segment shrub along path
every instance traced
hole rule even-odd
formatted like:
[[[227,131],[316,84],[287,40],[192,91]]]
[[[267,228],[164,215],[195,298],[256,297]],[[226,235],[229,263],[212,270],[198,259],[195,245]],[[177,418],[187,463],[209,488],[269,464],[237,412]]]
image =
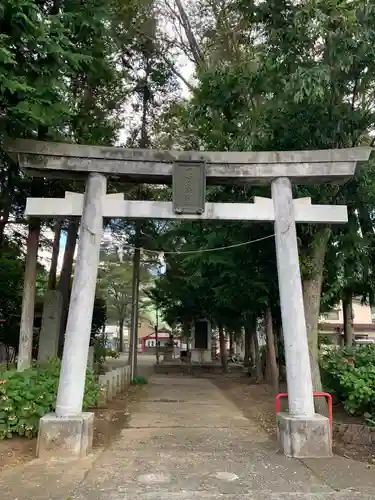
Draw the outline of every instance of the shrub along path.
[[[98,450],[109,445],[111,441],[115,438],[126,424],[129,418],[128,405],[139,396],[144,387],[140,386],[129,386],[126,391],[107,403],[105,407],[89,409],[95,413],[94,428],[94,449]],[[29,462],[35,458],[36,446],[37,438],[28,438],[15,435],[13,438],[0,440],[0,472],[7,468]]]
[[[139,396],[144,387],[140,386],[129,386],[127,390],[123,393],[118,395],[115,399],[107,403],[106,407],[89,409],[95,413],[94,428],[94,449],[98,450],[109,445],[112,440],[114,440],[129,419],[128,405]],[[0,440],[0,472],[10,467],[31,461],[35,458],[36,444],[36,438],[29,439],[24,437],[16,436],[11,439]]]
[[[21,464],[29,462],[35,458],[36,442],[35,436],[37,431],[39,418],[53,409],[56,397],[60,365],[59,360],[54,360],[46,366],[21,373],[14,371],[2,372],[0,376],[0,436],[12,435],[11,439],[0,439],[0,471]],[[126,424],[129,417],[128,407],[131,402],[138,397],[142,390],[142,386],[129,386],[127,390],[101,408],[91,407],[99,398],[98,386],[91,374],[87,375],[85,401],[86,407],[95,413],[94,430],[94,449],[98,450],[107,446]],[[139,356],[139,373],[147,377],[152,371],[154,360],[153,356]],[[121,359],[110,359],[107,363],[109,367],[121,365],[128,356],[123,355]],[[24,422],[31,428],[29,435],[31,439],[24,436],[23,428],[19,426]]]

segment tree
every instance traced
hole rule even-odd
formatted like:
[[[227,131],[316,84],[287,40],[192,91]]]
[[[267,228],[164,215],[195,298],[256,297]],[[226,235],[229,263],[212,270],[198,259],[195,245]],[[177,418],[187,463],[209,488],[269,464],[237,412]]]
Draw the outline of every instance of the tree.
[[[111,321],[115,321],[119,327],[119,351],[123,353],[124,345],[124,327],[129,320],[132,303],[132,280],[133,268],[131,262],[128,260],[124,262],[114,261],[118,258],[116,254],[107,253],[105,262],[103,262],[99,270],[98,283],[98,290],[99,296],[103,297],[106,303],[107,319]],[[141,265],[140,279],[141,283],[140,308],[142,311],[142,302],[145,295],[143,291],[148,282],[150,277],[148,269],[145,265]]]
[[[20,310],[22,299],[22,289],[23,263],[21,259],[14,259],[12,248],[8,248],[6,254],[4,251],[0,258],[0,318],[2,321],[0,324],[0,341],[8,346],[18,349],[18,343],[20,316]]]
[[[165,143],[184,148],[220,150],[284,150],[337,148],[368,144],[374,121],[372,97],[375,82],[374,71],[374,34],[371,28],[375,12],[365,1],[347,2],[312,2],[297,3],[290,1],[279,3],[266,0],[262,2],[223,2],[218,6],[209,1],[199,1],[189,13],[191,26],[195,40],[191,44],[192,34],[186,32],[187,48],[197,65],[197,86],[191,98],[167,111],[163,137]],[[372,167],[365,176],[360,167],[354,180],[346,185],[298,186],[294,191],[295,196],[311,196],[315,203],[347,203],[357,216],[355,231],[349,225],[343,230],[311,225],[298,228],[305,308],[315,391],[320,389],[320,379],[317,361],[317,343],[318,321],[321,304],[326,307],[348,290],[352,295],[359,285],[363,295],[373,296],[372,274],[374,253],[361,250],[371,240],[370,247],[374,248],[374,230],[371,215],[374,205]],[[260,256],[255,266],[249,258],[246,268],[241,266],[241,277],[246,283],[246,289],[250,291],[255,277],[260,280],[275,300],[275,285],[267,277],[267,259],[274,250],[271,241],[262,243],[265,260]],[[232,200],[250,200],[257,190],[234,188]],[[216,225],[207,231],[223,244],[228,243],[227,230]],[[225,274],[226,295],[237,298],[237,282],[232,289]],[[203,53],[204,63],[196,58],[193,45],[198,40],[201,46],[200,59]],[[204,292],[214,294],[219,281],[217,277]],[[359,228],[362,234],[360,244],[353,248],[353,236],[357,239]],[[228,190],[220,188],[216,191],[230,199]],[[331,277],[338,268],[341,283]],[[261,230],[252,226],[252,235],[262,235]],[[197,30],[198,18],[203,19],[201,31]],[[232,233],[230,243],[241,241]],[[215,63],[211,64],[213,54],[220,54]],[[239,301],[234,310],[243,312]],[[353,261],[362,262],[356,271]],[[345,248],[337,243],[346,238]],[[226,30],[232,22],[237,29]],[[217,30],[207,30],[207,26],[214,26]],[[233,32],[238,43],[233,45]],[[243,295],[249,300],[249,292]]]
[[[46,1],[26,0],[19,2],[5,0],[0,9],[0,165],[0,246],[6,244],[5,229],[10,219],[21,219],[27,196],[61,195],[72,183],[41,179],[29,179],[20,173],[18,163],[4,153],[3,138],[27,137],[42,140],[64,140],[94,144],[112,144],[117,138],[121,124],[119,117],[129,96],[129,70],[126,66],[126,49],[131,46],[141,19],[145,19],[143,2],[127,2],[127,6],[115,0],[64,1]],[[31,221],[35,237],[44,221]],[[33,335],[31,307],[27,317],[29,335]],[[64,283],[69,284],[73,254],[65,267],[69,271]],[[65,324],[67,302],[67,295],[64,300],[63,328]],[[32,298],[28,293],[24,302],[32,305]],[[25,286],[32,291],[32,284],[25,279]],[[36,260],[29,267],[35,269],[37,265]],[[32,282],[34,272],[30,271],[29,276]],[[83,188],[78,182],[74,187]]]

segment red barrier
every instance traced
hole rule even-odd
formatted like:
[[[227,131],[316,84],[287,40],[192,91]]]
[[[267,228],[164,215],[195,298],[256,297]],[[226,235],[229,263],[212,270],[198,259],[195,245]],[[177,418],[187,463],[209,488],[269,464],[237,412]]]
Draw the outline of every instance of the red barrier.
[[[333,414],[332,401],[332,397],[329,393],[321,392],[316,392],[314,393],[313,394],[314,398],[317,397],[325,397],[327,401],[329,414],[328,416],[330,424],[331,432],[331,439],[333,435]],[[281,409],[280,408],[281,404],[280,402],[281,398],[288,398],[288,393],[280,393],[276,396],[275,405],[275,410],[276,414],[280,413]]]

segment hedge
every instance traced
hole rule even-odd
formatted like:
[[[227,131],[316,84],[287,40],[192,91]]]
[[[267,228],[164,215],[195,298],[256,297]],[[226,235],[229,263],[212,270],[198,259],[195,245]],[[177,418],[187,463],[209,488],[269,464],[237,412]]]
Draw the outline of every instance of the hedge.
[[[24,436],[31,438],[37,434],[40,418],[46,414],[54,411],[55,407],[60,370],[60,361],[56,359],[42,365],[36,365],[22,372],[11,370],[0,373],[0,439],[11,438],[15,435]],[[84,400],[84,409],[96,406],[99,400],[100,387],[92,372],[87,370]]]
[[[365,345],[367,346],[346,347],[332,350],[321,356],[321,372],[323,385],[327,391],[335,395],[343,404],[346,411],[352,415],[363,415],[368,418],[375,414],[375,345]]]

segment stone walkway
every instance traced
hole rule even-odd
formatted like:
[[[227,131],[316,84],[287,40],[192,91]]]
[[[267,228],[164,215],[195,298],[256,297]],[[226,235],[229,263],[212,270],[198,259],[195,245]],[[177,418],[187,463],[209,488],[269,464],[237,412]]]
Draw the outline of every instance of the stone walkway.
[[[132,500],[248,500],[369,500],[374,498],[375,482],[375,468],[337,457],[327,460],[297,461],[277,453],[274,442],[269,440],[256,424],[250,421],[207,379],[153,376],[142,400],[133,410],[129,427],[123,430],[119,439],[103,452],[78,463],[60,464],[44,466],[36,461],[22,471],[22,477],[14,471],[0,482],[1,500],[7,500]]]

